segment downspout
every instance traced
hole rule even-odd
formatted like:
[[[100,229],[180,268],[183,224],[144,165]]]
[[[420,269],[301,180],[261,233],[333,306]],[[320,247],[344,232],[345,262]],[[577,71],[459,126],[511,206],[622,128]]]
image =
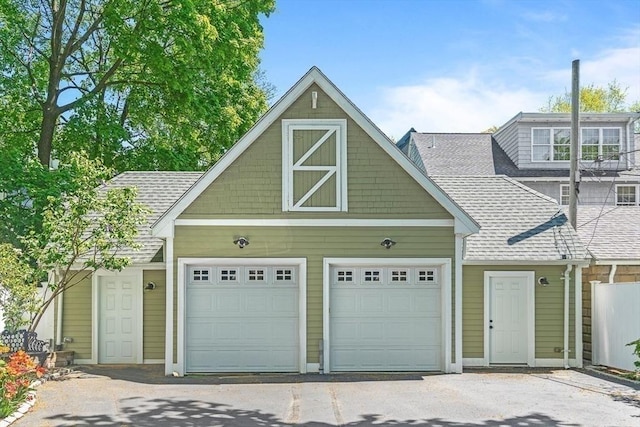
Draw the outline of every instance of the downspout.
[[[567,369],[569,368],[569,300],[570,278],[570,273],[574,265],[568,264],[564,274],[564,328],[563,359],[564,368]]]
[[[617,263],[616,265],[615,263],[611,265],[611,269],[609,275],[608,283],[614,283],[615,273],[616,275],[617,269]]]

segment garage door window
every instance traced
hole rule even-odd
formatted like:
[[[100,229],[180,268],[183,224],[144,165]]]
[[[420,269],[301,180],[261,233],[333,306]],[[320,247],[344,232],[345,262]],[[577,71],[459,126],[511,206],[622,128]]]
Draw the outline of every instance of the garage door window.
[[[362,278],[364,283],[380,283],[381,279],[381,270],[364,269],[363,272],[363,276]]]
[[[199,282],[197,283],[209,282],[211,277],[209,268],[196,268],[198,269],[193,269],[191,272],[191,276],[192,282]]]
[[[417,279],[418,284],[436,284],[437,282],[436,271],[435,269],[421,269],[419,270],[418,271],[418,281]]]
[[[337,269],[336,272],[336,278],[335,278],[337,282],[341,282],[352,283],[354,280],[354,271],[351,269]]]
[[[292,282],[293,280],[293,271],[292,269],[284,268],[276,268],[275,271],[275,281],[278,282]]]
[[[255,282],[265,283],[266,281],[266,274],[265,269],[259,268],[247,268],[247,280],[250,282],[257,283]]]
[[[238,270],[236,269],[220,269],[220,282],[226,283],[233,282],[238,282]]]
[[[399,285],[400,283],[404,284],[408,282],[409,271],[406,269],[393,269],[395,270],[391,270],[391,275],[390,280],[392,284],[398,283]]]

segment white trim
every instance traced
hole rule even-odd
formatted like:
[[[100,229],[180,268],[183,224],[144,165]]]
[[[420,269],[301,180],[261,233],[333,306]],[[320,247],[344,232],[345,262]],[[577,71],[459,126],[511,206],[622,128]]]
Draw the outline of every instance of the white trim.
[[[134,288],[137,305],[134,310],[137,314],[136,325],[137,342],[135,344],[135,363],[139,364],[143,363],[143,269],[136,267],[127,267],[120,271],[112,271],[100,269],[95,271],[92,275],[92,322],[91,359],[90,363],[97,364],[99,360],[98,348],[99,346],[100,296],[100,291],[99,281],[101,277],[133,276],[136,278],[134,282]]]
[[[427,176],[421,171],[356,107],[324,76],[317,67],[312,67],[280,100],[207,172],[168,210],[152,225],[152,234],[157,237],[163,233],[168,234],[173,231],[165,229],[228,167],[272,124],[314,83],[315,83],[361,128],[394,160],[429,194],[455,218],[455,226],[456,232],[466,233],[477,233],[480,228],[476,222]]]
[[[559,186],[559,194],[558,203],[562,206],[568,206],[569,204],[569,200],[565,200],[568,202],[566,204],[562,203],[563,195],[563,190],[566,189],[568,194],[567,193],[566,197],[570,197],[570,184],[568,183],[560,183]]]
[[[590,264],[588,259],[582,260],[531,260],[496,260],[490,259],[488,260],[464,260],[462,265],[473,265],[488,266],[492,265],[501,266],[517,266],[524,265],[522,266],[540,265],[542,266],[557,265],[567,266],[567,261],[572,261],[571,264],[575,266],[584,268],[589,267]],[[606,264],[610,264],[608,261]]]
[[[587,181],[600,182],[609,182],[613,181],[618,182],[622,182],[637,183],[640,179],[638,176],[625,175],[624,171],[620,171],[618,176],[602,176],[604,177],[581,176],[581,181],[583,182]],[[511,177],[513,180],[521,182],[548,182],[569,183],[569,177],[558,177],[541,176],[537,177]]]
[[[299,373],[306,373],[307,367],[306,351],[307,347],[307,335],[306,331],[307,323],[307,296],[306,292],[307,286],[307,258],[205,258],[186,257],[177,259],[177,346],[177,362],[174,366],[173,371],[177,372],[179,376],[185,376],[185,345],[186,285],[185,281],[187,266],[194,264],[200,265],[248,266],[252,265],[269,266],[292,265],[298,269],[299,323],[298,321],[299,338]]]
[[[307,363],[306,368],[306,372],[309,373],[319,373],[320,371],[320,364],[318,363]]]
[[[462,361],[463,367],[469,367],[488,366],[484,358],[463,358]]]
[[[396,266],[418,266],[423,265],[440,266],[442,273],[440,284],[441,297],[442,347],[442,370],[447,373],[453,372],[454,367],[451,362],[451,332],[452,328],[451,295],[452,286],[451,281],[451,258],[323,258],[323,359],[322,373],[331,373],[330,348],[330,308],[331,267],[342,265],[355,267],[373,265],[377,267]]]
[[[166,283],[165,302],[165,375],[171,375],[175,370],[173,359],[173,347],[174,339],[173,340],[174,325],[174,262],[173,258],[174,256],[173,237],[166,237],[164,246],[166,254],[165,263],[166,267],[165,278]]]
[[[347,167],[346,163],[347,125],[347,119],[282,119],[282,211],[347,211]],[[336,175],[336,195],[335,206],[319,207],[304,207],[302,206],[332,175]],[[327,132],[294,163],[293,159],[293,133],[297,130],[320,130]],[[295,203],[293,191],[294,187],[293,176],[295,171],[323,171],[328,172]],[[335,166],[303,166],[302,164],[334,134],[336,147],[335,154]]]
[[[527,364],[532,367],[535,366],[535,271],[484,271],[484,343],[483,347],[484,357],[484,365],[489,366],[491,362],[490,357],[490,350],[489,329],[491,292],[490,291],[490,279],[493,277],[521,277],[526,279],[527,283],[527,288],[526,292],[527,298],[526,304],[527,318]]]
[[[448,219],[354,219],[347,218],[343,219],[178,219],[174,222],[176,226],[225,226],[268,227],[454,227],[454,220]]]
[[[455,325],[455,362],[452,367],[453,372],[460,373],[462,372],[463,349],[462,330],[463,314],[462,310],[463,300],[463,273],[462,269],[463,249],[464,243],[462,234],[455,234],[455,276],[454,281],[455,303],[454,309]]]
[[[595,265],[611,265],[609,266],[618,265],[640,265],[640,260],[636,259],[611,259],[607,260],[597,260],[595,261]]]

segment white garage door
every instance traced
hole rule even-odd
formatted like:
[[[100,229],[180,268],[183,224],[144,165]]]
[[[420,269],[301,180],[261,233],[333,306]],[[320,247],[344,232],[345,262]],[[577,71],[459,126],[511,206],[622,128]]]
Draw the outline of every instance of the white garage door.
[[[186,372],[299,372],[299,310],[297,268],[292,266],[192,266],[186,270],[188,275],[186,297]]]
[[[330,310],[330,371],[413,371],[442,370],[442,343],[441,288],[439,281],[439,267],[388,267],[380,268],[336,266],[331,269]]]

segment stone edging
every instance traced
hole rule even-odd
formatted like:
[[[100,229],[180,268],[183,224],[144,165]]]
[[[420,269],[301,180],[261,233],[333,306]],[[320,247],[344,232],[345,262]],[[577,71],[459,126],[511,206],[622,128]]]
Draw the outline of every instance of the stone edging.
[[[36,388],[48,380],[55,379],[73,372],[73,370],[68,368],[58,370],[50,374],[46,374],[43,378],[33,381],[30,386],[30,390],[28,391],[26,400],[10,415],[1,420],[0,421],[0,427],[8,427],[16,421],[21,418],[35,405],[37,398]]]

